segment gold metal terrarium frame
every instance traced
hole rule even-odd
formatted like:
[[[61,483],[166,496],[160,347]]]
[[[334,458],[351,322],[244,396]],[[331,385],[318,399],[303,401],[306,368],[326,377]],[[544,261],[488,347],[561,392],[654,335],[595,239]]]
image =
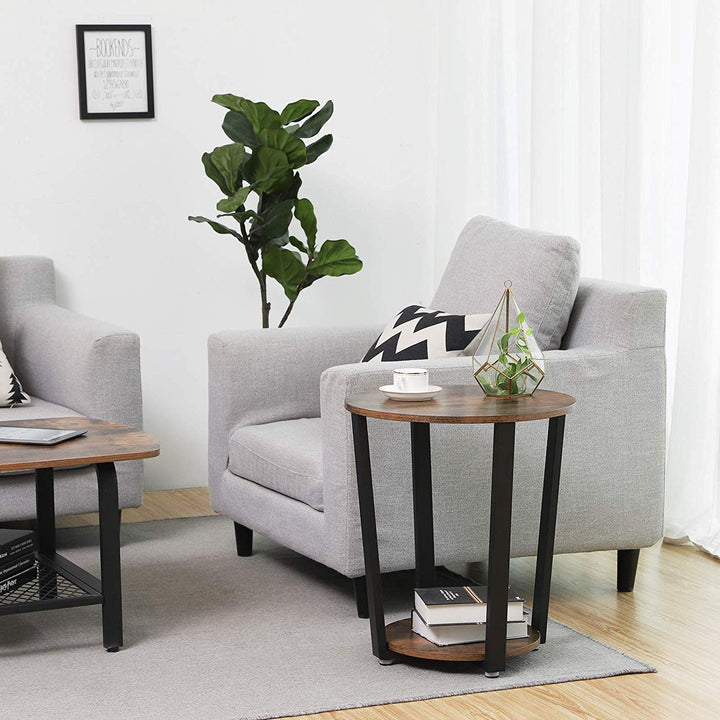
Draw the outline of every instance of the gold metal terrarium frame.
[[[512,283],[507,280],[502,297],[482,333],[477,349],[473,355],[473,374],[486,396],[509,398],[532,395],[545,377],[544,358],[534,337],[533,329],[529,327],[510,289]]]

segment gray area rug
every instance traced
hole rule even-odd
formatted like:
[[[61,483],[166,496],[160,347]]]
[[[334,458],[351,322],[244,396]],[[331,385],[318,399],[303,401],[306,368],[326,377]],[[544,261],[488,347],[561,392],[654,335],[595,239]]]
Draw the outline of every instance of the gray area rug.
[[[3,718],[30,720],[53,717],[131,720],[174,718],[213,720],[259,719],[632,673],[652,672],[652,668],[558,623],[550,622],[547,644],[538,651],[508,661],[507,670],[498,679],[486,680],[479,665],[412,663],[381,667],[371,654],[368,623],[356,617],[350,582],[332,571],[259,537],[253,558],[240,558],[235,555],[232,523],[223,517],[127,524],[122,528],[125,629],[126,648],[115,655],[102,650],[99,605],[0,617],[0,706]],[[83,528],[59,531],[60,552],[94,573],[98,573],[97,528]],[[385,592],[389,621],[406,615],[412,577],[401,574],[391,577]]]

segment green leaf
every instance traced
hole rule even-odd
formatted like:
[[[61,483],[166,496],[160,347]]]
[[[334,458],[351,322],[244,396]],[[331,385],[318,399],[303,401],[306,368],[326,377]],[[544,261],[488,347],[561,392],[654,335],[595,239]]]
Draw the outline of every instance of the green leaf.
[[[517,320],[518,324],[521,324],[525,322],[525,316],[524,312],[519,312],[521,313],[517,316]]]
[[[262,267],[265,273],[279,282],[283,288],[288,299],[292,302],[298,297],[298,287],[305,277],[305,266],[295,253],[285,248],[269,247],[263,251]]]
[[[294,247],[306,254],[310,254],[309,253],[307,246],[302,243],[298,238],[294,236],[289,236],[289,243]]]
[[[516,336],[520,333],[522,329],[518,326],[515,326],[509,331],[511,335]]]
[[[502,351],[507,352],[510,338],[512,337],[510,333],[506,333],[499,339],[498,343]]]
[[[214,231],[220,234],[228,234],[236,237],[239,241],[244,242],[241,234],[222,224],[201,216],[189,216],[187,220],[199,223],[208,223]]]
[[[281,237],[287,234],[288,228],[292,219],[292,214],[293,200],[290,199],[263,209],[259,220],[254,224],[250,234],[250,239],[263,244]],[[288,242],[290,236],[287,236],[282,243],[276,243],[284,245]]]
[[[221,191],[226,195],[232,194],[222,174],[212,161],[210,153],[205,152],[202,156],[202,162],[204,166],[206,175],[217,184]]]
[[[281,113],[280,117],[283,125],[298,121],[303,119],[309,115],[319,106],[319,102],[314,100],[301,99],[286,106]]]
[[[222,126],[224,132],[233,141],[242,143],[249,148],[254,148],[258,146],[260,142],[249,120],[243,115],[234,111],[229,111],[225,116]]]
[[[318,157],[329,149],[333,142],[333,138],[332,134],[328,134],[315,142],[307,146],[306,156],[307,160],[306,159],[307,164],[314,162]]]
[[[315,248],[315,243],[317,235],[317,222],[313,206],[310,200],[304,198],[296,200],[294,213],[296,218],[300,223],[306,237],[310,254],[314,254]]]
[[[259,217],[255,211],[251,210],[246,210],[241,212],[233,212],[220,214],[218,217],[232,217],[240,224],[244,223],[247,219],[252,218],[259,219]]]
[[[330,240],[324,242],[312,261],[307,266],[308,272],[320,276],[338,276],[356,273],[362,269],[362,261],[357,257],[355,249],[344,239]]]
[[[217,210],[223,213],[235,213],[245,202],[248,196],[252,190],[252,186],[246,186],[237,190],[233,196],[219,201],[216,206]]]
[[[295,131],[294,135],[299,138],[309,138],[317,135],[324,125],[333,114],[334,108],[332,101],[328,101],[322,108],[309,118]]]
[[[210,160],[221,175],[229,192],[225,193],[232,196],[242,184],[242,178],[241,167],[246,155],[244,145],[237,143],[233,143],[227,145],[216,147],[210,154]]]
[[[532,328],[528,328],[525,330],[525,334],[529,336],[531,336],[534,334],[534,330]]]
[[[275,129],[271,130],[265,129],[258,132],[258,137],[261,143],[267,147],[277,149],[285,153],[289,164],[293,168],[298,168],[306,163],[306,151],[305,144],[282,129]]]
[[[212,98],[212,101],[228,109],[243,114],[250,122],[256,134],[262,129],[280,128],[282,124],[279,113],[271,108],[264,102],[256,103],[247,99],[230,94],[216,95]]]
[[[245,164],[245,173],[256,189],[262,192],[271,192],[277,189],[281,189],[291,183],[293,178],[292,170],[289,165],[287,157],[283,151],[265,146],[260,146],[254,150],[252,155]]]

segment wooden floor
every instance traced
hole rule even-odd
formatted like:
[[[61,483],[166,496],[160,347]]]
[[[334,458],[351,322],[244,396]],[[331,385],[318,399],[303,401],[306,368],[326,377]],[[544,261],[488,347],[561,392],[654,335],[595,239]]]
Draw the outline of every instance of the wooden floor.
[[[621,595],[614,590],[615,552],[604,552],[559,556],[555,559],[550,614],[555,619],[659,669],[657,674],[633,675],[374,707],[303,716],[304,720],[450,720],[484,719],[505,720],[571,719],[614,720],[718,720],[720,710],[720,562],[693,547],[660,545],[642,551],[635,592]],[[206,487],[183,490],[147,492],[143,508],[123,511],[123,522],[130,522],[211,514]],[[529,558],[512,561],[511,582],[526,597],[532,597],[533,563]],[[84,525],[96,522],[96,516],[65,517],[60,525]]]

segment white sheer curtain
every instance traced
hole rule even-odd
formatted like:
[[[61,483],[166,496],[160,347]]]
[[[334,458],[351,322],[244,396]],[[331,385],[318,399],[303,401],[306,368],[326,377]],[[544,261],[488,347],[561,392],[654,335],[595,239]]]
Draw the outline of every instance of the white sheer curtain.
[[[436,238],[435,269],[439,276],[464,220],[481,212],[525,226],[570,233],[582,243],[583,275],[663,287],[669,292],[667,333],[669,432],[666,517],[668,538],[687,538],[720,556],[720,75],[720,3],[715,0],[456,0],[439,3],[439,85]]]

